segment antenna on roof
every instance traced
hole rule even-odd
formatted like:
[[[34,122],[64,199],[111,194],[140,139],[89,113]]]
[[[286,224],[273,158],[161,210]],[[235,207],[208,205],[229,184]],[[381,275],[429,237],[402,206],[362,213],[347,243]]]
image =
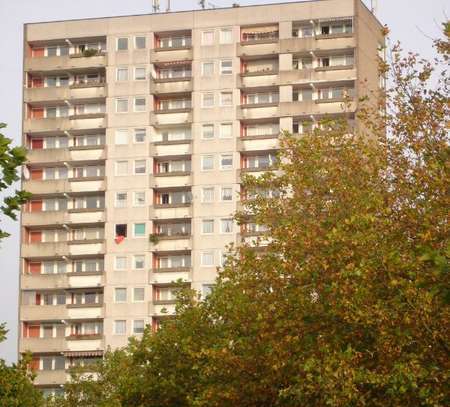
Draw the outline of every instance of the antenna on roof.
[[[156,13],[160,11],[160,5],[159,0],[152,0],[152,9],[154,13]]]
[[[206,5],[205,2],[206,4],[206,0],[201,0],[198,2],[202,9],[205,9]]]
[[[373,14],[377,14],[378,10],[378,0],[371,0],[371,11]]]
[[[171,6],[171,0],[167,0],[167,3],[166,12],[170,12]]]

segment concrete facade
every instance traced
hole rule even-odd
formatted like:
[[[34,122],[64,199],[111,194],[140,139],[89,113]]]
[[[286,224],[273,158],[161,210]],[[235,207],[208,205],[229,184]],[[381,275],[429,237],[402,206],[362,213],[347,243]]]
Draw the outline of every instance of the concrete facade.
[[[174,312],[175,281],[182,280],[205,296],[212,286],[226,246],[258,235],[258,226],[239,227],[230,220],[239,205],[240,175],[245,172],[257,174],[269,165],[277,148],[280,129],[302,134],[324,115],[356,114],[359,97],[379,86],[377,67],[378,48],[382,43],[381,26],[360,0],[317,0],[308,2],[30,24],[25,26],[23,144],[30,150],[22,187],[34,194],[22,213],[20,353],[30,349],[38,376],[37,384],[48,392],[56,392],[67,378],[67,369],[74,364],[89,364],[107,348],[125,346],[130,335],[140,335],[145,324],[158,330],[159,322]],[[347,96],[352,101],[344,108]]]

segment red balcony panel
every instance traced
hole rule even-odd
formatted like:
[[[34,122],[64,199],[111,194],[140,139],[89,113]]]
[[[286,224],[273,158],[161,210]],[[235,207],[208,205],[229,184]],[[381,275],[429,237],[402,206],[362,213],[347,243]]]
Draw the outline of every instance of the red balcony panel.
[[[34,180],[42,180],[43,178],[43,169],[34,169],[32,170],[31,171],[31,179]]]

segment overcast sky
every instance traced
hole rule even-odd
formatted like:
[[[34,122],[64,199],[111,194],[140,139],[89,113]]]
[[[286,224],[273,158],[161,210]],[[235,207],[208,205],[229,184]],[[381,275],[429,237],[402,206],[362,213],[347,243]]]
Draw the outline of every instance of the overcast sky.
[[[4,134],[20,143],[21,116],[22,40],[23,24],[29,22],[137,14],[151,13],[152,0],[0,0],[0,14],[2,18],[0,29],[0,56],[0,90],[2,97],[0,101],[0,121],[9,124]],[[378,18],[391,28],[391,38],[402,41],[404,49],[416,51],[427,57],[433,56],[429,37],[437,36],[441,23],[449,13],[448,0],[378,0]],[[0,345],[0,358],[4,358],[8,361],[15,361],[17,356],[17,332],[19,231],[18,222],[3,220],[1,227],[13,234],[0,245],[0,322],[6,321],[9,331],[8,340]],[[275,3],[277,1],[249,0],[214,0],[209,3],[221,7],[231,6],[235,1],[242,5]],[[190,0],[172,0],[172,10],[184,10],[198,8],[198,2]],[[167,0],[160,0],[163,9]],[[371,0],[364,0],[369,7]]]

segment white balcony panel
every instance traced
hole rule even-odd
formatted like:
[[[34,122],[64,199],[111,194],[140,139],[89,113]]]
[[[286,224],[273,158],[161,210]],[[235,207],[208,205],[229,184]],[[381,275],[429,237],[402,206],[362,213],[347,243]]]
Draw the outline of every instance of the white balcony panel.
[[[272,138],[274,139],[251,140],[244,140],[246,139],[241,140],[242,150],[245,151],[255,151],[270,150],[277,149],[279,146],[279,142],[277,138]]]
[[[27,321],[52,320],[60,320],[66,318],[67,312],[65,305],[55,305],[51,306],[41,305],[23,305],[20,309],[20,319]]]
[[[100,160],[105,158],[104,149],[100,148],[98,149],[76,150],[71,151],[71,159],[75,161],[92,160]]]
[[[191,246],[191,240],[189,239],[177,239],[175,240],[160,240],[157,244],[153,246],[155,250],[162,251],[183,250],[190,250]]]
[[[278,117],[279,115],[279,110],[277,106],[267,107],[245,108],[245,106],[242,106],[242,118],[249,119],[256,119],[274,117]]]
[[[103,318],[103,311],[102,307],[83,307],[79,308],[67,308],[67,315],[69,319],[96,319]]]
[[[72,192],[82,192],[99,191],[104,190],[104,183],[103,179],[98,181],[85,181],[71,182],[71,188],[70,188]]]
[[[269,75],[253,76],[242,77],[241,81],[242,87],[257,87],[276,86],[278,83],[278,75],[274,74],[273,75]]]
[[[70,378],[70,374],[66,374],[65,370],[51,370],[47,371],[36,371],[36,377],[34,381],[34,385],[43,385],[60,384],[64,384]]]
[[[70,213],[68,216],[68,222],[71,223],[89,223],[104,222],[105,220],[105,215],[104,211],[99,211],[97,212],[90,212]]]
[[[188,272],[168,272],[158,273],[158,272],[154,270],[151,275],[150,280],[151,283],[165,284],[175,282],[179,280],[185,281],[189,281],[190,279],[190,273]]]
[[[187,112],[188,113],[176,113],[158,114],[158,112],[154,112],[157,119],[157,123],[160,125],[186,123],[191,121],[191,113]]]
[[[178,208],[154,208],[154,213],[152,217],[159,219],[170,219],[187,218],[191,217],[191,207],[180,207]]]
[[[103,343],[102,339],[98,339],[94,340],[67,340],[67,347],[68,351],[83,351],[90,350],[90,351],[103,349]]]
[[[93,287],[102,286],[103,282],[103,276],[99,275],[75,276],[70,276],[70,273],[68,276],[68,281],[69,287],[74,287],[78,288],[87,287]]]
[[[70,245],[69,254],[72,255],[83,255],[96,254],[103,253],[104,251],[104,245],[101,243],[94,243],[92,244],[74,244]]]
[[[163,316],[164,315],[174,315],[175,313],[175,304],[166,304],[162,305],[153,305],[153,315]]]
[[[189,155],[191,154],[191,146],[190,142],[185,144],[167,145],[156,145],[155,148],[155,156],[159,156],[163,157],[166,156]]]
[[[181,176],[170,176],[158,177],[154,177],[154,182],[156,187],[160,188],[173,187],[186,186],[191,185],[191,176],[189,175],[185,175]]]

